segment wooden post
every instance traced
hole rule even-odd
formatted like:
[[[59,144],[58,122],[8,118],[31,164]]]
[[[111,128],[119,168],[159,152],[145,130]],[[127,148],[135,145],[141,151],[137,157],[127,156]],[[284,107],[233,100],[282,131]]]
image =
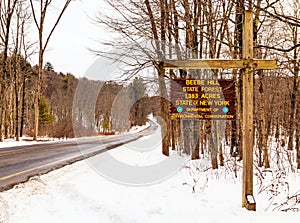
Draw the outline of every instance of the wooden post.
[[[243,112],[242,133],[243,141],[242,139],[243,157],[243,173],[242,202],[242,206],[250,210],[256,210],[256,204],[253,195],[253,142],[254,138],[253,117],[253,86],[254,64],[250,61],[243,70],[243,104]],[[243,27],[243,59],[251,61],[253,58],[253,15],[250,11],[245,11]]]
[[[243,141],[242,145],[243,151],[243,158],[242,203],[242,207],[255,211],[256,209],[256,204],[253,195],[253,153],[254,139],[253,116],[253,83],[254,69],[273,69],[277,68],[277,60],[258,60],[253,58],[253,13],[249,11],[245,11],[243,27],[243,58],[238,60],[211,59],[205,60],[166,60],[162,62],[162,69],[242,69],[243,73],[243,110],[242,133]]]

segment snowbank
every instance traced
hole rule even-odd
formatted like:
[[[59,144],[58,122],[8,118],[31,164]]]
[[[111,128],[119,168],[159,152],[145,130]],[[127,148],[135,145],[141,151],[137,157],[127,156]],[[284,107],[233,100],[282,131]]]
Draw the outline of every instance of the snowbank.
[[[290,212],[271,211],[280,203],[270,200],[275,190],[267,189],[269,185],[275,185],[274,180],[268,172],[263,172],[266,181],[263,185],[255,176],[255,192],[254,196],[257,203],[257,212],[249,212],[241,207],[241,168],[237,170],[237,178],[233,171],[235,162],[227,161],[225,167],[218,170],[211,170],[208,157],[204,157],[199,161],[189,161],[177,172],[160,182],[137,187],[113,182],[103,176],[90,160],[84,160],[49,173],[45,175],[33,177],[26,183],[15,186],[13,189],[0,193],[0,223],[54,223],[65,223],[69,222],[76,223],[86,222],[91,223],[107,223],[114,222],[123,223],[140,222],[147,223],[186,222],[190,223],[197,222],[213,223],[226,222],[234,223],[281,222],[299,222],[298,213]],[[152,137],[145,137],[135,142],[117,148],[108,152],[113,158],[132,166],[140,167],[162,162],[167,159],[161,155],[159,142],[156,137],[159,133],[154,133]],[[290,184],[296,188],[289,188],[289,195],[295,192],[300,182],[300,174],[295,174],[288,177]],[[147,145],[147,149],[139,150],[140,145]],[[104,154],[100,154],[94,159],[99,161]],[[278,180],[277,188],[284,185]],[[274,196],[282,201],[281,196]]]
[[[211,223],[226,222],[237,223],[244,222],[298,222],[298,213],[270,212],[264,212],[267,202],[258,198],[258,212],[249,212],[241,208],[241,180],[222,175],[217,171],[213,172],[209,171],[203,172],[193,193],[193,187],[195,182],[190,168],[184,168],[174,176],[158,184],[141,187],[134,187],[117,184],[106,179],[92,170],[86,161],[81,161],[77,163],[52,172],[46,175],[32,178],[29,182],[16,186],[12,189],[0,194],[1,223],[49,223],[64,223],[69,222],[76,223],[87,222],[91,223],[128,222],[203,222]],[[127,148],[119,147],[120,151]]]

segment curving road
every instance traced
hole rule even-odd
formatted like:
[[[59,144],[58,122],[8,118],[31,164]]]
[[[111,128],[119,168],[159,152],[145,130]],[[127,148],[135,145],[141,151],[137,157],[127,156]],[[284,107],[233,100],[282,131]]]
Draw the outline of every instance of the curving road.
[[[0,191],[3,191],[13,187],[16,184],[27,181],[32,176],[44,174],[50,171],[83,159],[89,157],[99,154],[127,143],[136,140],[141,137],[152,134],[157,128],[156,124],[151,123],[151,126],[137,133],[127,133],[122,135],[99,137],[86,138],[78,139],[75,141],[64,142],[46,143],[24,146],[0,148]]]

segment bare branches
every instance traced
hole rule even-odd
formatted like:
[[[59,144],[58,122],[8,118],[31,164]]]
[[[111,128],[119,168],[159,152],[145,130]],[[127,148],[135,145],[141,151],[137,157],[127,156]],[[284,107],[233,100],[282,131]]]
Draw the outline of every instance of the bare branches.
[[[297,44],[289,48],[287,48],[285,49],[271,46],[263,45],[258,45],[253,48],[264,48],[272,50],[274,50],[282,52],[290,52],[294,50],[299,47],[300,47],[300,43],[298,44]]]
[[[33,2],[34,1],[30,0],[30,3],[31,9],[33,13],[32,13],[35,24],[38,29],[40,29],[39,26],[36,15],[33,4]]]
[[[33,0],[30,0],[30,4],[35,24],[37,28],[40,33],[43,33],[45,17],[46,17],[47,10],[52,1],[53,0],[50,0],[40,1],[40,21],[37,20],[37,11],[34,7],[33,2]],[[60,21],[65,11],[69,5],[72,0],[66,0],[66,1],[60,12],[60,13],[51,29],[49,34],[46,39],[45,44],[44,42],[43,48],[47,48],[47,46],[51,37],[53,33]]]
[[[30,2],[32,13],[34,18],[35,24],[38,30],[39,50],[38,74],[37,76],[36,85],[35,99],[34,104],[34,112],[35,110],[34,117],[34,140],[37,140],[38,135],[39,119],[39,102],[41,87],[41,79],[43,70],[43,63],[44,53],[46,49],[50,39],[53,33],[61,19],[64,13],[71,1],[72,0],[65,0],[64,6],[61,10],[59,15],[56,21],[47,37],[45,43],[43,40],[44,34],[44,27],[46,15],[48,8],[52,2],[52,0],[40,0],[40,9],[38,10],[34,7],[33,2],[33,0],[30,0]],[[37,17],[37,13],[39,13],[39,22],[37,18]]]
[[[272,6],[268,6],[264,8],[259,8],[264,12],[268,15],[268,16],[276,19],[280,21],[288,24],[292,26],[296,26],[300,27],[300,24],[299,19],[296,18],[296,17],[284,15],[285,14],[279,14],[275,6],[272,3]],[[271,8],[274,11],[272,12],[267,9]]]
[[[62,16],[72,0],[67,0],[64,5],[57,19],[50,32],[50,33],[47,38],[44,46],[46,48],[53,33],[56,28],[62,17]],[[50,2],[49,5],[51,2],[50,0]]]

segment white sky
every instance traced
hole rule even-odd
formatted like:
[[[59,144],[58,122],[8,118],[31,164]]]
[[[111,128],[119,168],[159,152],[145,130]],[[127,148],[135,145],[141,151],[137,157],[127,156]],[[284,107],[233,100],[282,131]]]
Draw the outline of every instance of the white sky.
[[[94,41],[105,37],[106,33],[98,26],[94,24],[91,20],[104,5],[103,0],[83,0],[77,1],[71,2],[51,38],[44,57],[44,62],[49,61],[54,67],[56,72],[71,73],[77,77],[81,76],[85,76],[85,73],[91,65],[97,58],[88,49],[99,45]],[[46,24],[49,28],[48,31],[56,19],[61,7],[58,5],[54,5],[50,10],[46,18]],[[36,64],[39,56],[35,53],[31,58],[33,64]],[[32,39],[36,40],[38,35],[34,32],[31,32]],[[63,4],[64,1],[59,0],[59,4]],[[36,26],[32,28],[36,30]]]

